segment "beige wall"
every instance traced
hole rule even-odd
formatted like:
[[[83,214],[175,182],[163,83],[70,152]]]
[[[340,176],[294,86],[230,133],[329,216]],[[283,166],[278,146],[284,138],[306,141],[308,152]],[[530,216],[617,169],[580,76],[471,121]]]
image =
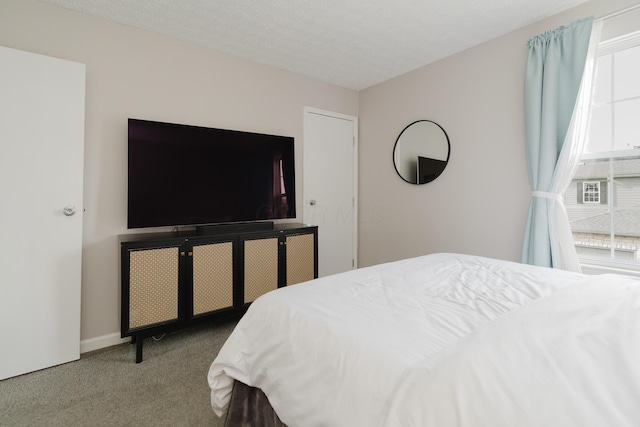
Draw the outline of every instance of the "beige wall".
[[[409,73],[362,91],[360,95],[360,139],[359,194],[360,198],[359,261],[362,266],[435,252],[459,252],[519,261],[531,189],[528,179],[524,146],[523,97],[524,71],[528,50],[526,43],[530,37],[586,16],[601,17],[639,2],[626,0],[595,0]],[[419,186],[407,184],[397,176],[392,163],[392,152],[396,138],[406,125],[418,119],[432,119],[445,129],[451,141],[450,163],[442,175],[434,182]],[[606,21],[606,36],[614,35],[615,29],[629,31],[629,21],[635,22],[636,30],[640,29],[639,20],[626,18]]]
[[[311,106],[354,116],[358,116],[358,96],[357,92],[279,70],[247,62],[153,34],[86,16],[33,0],[0,0],[0,45],[80,62],[87,65],[86,133],[84,191],[85,206],[83,243],[82,302],[82,340],[119,333],[118,247],[116,235],[126,233],[126,152],[127,136],[126,121],[129,117],[293,136],[296,140],[296,166],[300,175],[302,163],[303,106]],[[302,187],[298,186],[298,201],[302,200]]]

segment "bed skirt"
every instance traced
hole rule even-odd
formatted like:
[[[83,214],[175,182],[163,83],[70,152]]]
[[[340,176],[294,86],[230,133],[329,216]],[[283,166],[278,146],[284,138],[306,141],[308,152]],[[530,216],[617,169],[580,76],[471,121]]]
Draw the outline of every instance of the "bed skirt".
[[[225,427],[287,427],[280,420],[278,416],[273,409],[264,393],[260,389],[248,386],[241,382],[235,380],[225,423]]]

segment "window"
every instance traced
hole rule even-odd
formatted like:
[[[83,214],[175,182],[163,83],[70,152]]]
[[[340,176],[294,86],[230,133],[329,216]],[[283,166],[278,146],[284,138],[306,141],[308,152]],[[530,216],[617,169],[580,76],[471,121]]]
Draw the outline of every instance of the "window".
[[[600,203],[600,181],[588,181],[586,182],[582,182],[583,189],[582,193],[583,197],[583,203]]]
[[[566,190],[565,201],[577,252],[582,262],[614,262],[640,270],[640,76],[640,31],[623,37],[600,43],[589,134],[585,151],[573,179],[574,183]]]
[[[577,197],[576,202],[579,204],[607,204],[608,200],[608,183],[605,177],[603,181],[581,181],[574,177],[574,181],[576,182]],[[588,175],[604,175],[602,174],[593,173],[592,168],[586,166],[586,163],[583,163],[578,166],[583,171],[588,168],[589,172]]]

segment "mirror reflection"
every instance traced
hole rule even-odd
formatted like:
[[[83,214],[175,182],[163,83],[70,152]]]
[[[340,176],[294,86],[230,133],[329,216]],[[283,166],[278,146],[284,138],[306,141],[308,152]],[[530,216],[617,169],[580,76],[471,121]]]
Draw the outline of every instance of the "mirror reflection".
[[[450,151],[450,142],[444,129],[434,122],[427,120],[420,120],[410,124],[401,132],[396,141],[393,154],[394,166],[399,176],[407,182],[414,184],[423,184],[435,180],[444,170],[448,162]]]

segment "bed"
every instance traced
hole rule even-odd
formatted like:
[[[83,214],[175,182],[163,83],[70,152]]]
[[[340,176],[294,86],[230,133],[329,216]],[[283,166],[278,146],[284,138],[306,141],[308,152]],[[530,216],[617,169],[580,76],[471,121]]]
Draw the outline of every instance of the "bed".
[[[280,289],[258,298],[239,322],[210,367],[208,375],[213,412],[222,417],[229,410],[230,400],[242,405],[240,394],[262,397],[275,410],[275,425],[294,427],[317,426],[410,426],[439,427],[500,426],[589,427],[640,425],[640,280],[620,275],[592,276],[461,254],[436,254],[368,267]]]

